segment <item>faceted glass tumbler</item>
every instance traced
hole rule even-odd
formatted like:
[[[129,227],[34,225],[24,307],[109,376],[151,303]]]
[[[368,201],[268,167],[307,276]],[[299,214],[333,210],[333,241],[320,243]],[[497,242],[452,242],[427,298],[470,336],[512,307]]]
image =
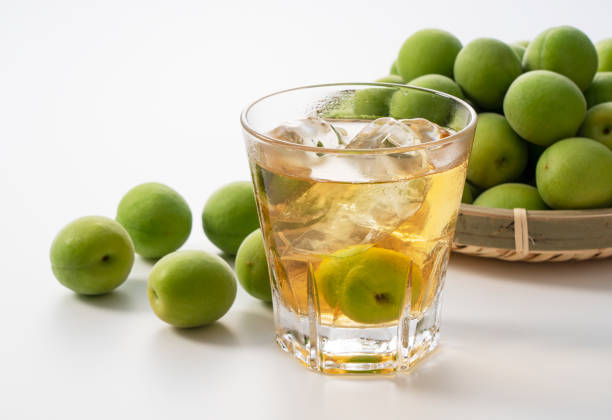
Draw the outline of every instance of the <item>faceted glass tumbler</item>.
[[[403,85],[379,83],[341,83],[296,88],[268,95],[252,103],[243,111],[241,118],[271,279],[276,336],[279,346],[309,368],[326,373],[387,373],[408,369],[434,349],[439,341],[440,312],[444,281],[476,123],[475,111],[460,99],[435,91]],[[386,137],[375,149],[371,146],[381,133]],[[391,115],[402,116],[400,122],[387,117],[391,103]],[[407,130],[417,137],[402,137]]]

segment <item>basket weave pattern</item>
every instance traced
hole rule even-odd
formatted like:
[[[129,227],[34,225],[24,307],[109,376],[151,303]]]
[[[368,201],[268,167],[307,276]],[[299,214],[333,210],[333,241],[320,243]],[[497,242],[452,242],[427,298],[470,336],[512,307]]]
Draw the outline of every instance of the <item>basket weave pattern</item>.
[[[453,251],[459,253],[474,256],[493,258],[509,261],[540,262],[562,262],[574,260],[583,260],[607,258],[612,256],[612,248],[593,250],[571,251],[552,251],[530,252],[526,255],[513,250],[509,250],[483,247],[468,245],[463,245],[453,244]]]
[[[576,260],[598,259],[612,257],[612,209],[573,211],[526,211],[522,209],[507,210],[480,207],[462,204],[458,218],[453,247],[453,251],[463,254],[512,261],[539,262],[560,262]]]

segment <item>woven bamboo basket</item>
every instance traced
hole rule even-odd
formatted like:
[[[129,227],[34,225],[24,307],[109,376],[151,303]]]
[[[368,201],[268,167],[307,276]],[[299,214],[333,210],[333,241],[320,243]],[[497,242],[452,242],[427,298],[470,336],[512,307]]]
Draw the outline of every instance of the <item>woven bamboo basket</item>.
[[[510,261],[543,262],[557,262],[612,257],[612,209],[569,211],[548,210],[544,211],[535,211],[498,209],[462,204],[459,213],[452,251],[464,254]]]

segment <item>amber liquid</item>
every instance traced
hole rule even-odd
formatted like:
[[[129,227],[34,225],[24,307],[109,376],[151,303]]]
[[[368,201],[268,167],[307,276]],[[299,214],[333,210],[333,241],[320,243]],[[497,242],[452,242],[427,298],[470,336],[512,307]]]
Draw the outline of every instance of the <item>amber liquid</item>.
[[[420,274],[418,284],[406,281],[411,304],[410,312],[417,315],[428,309],[440,291],[449,254],[467,165],[465,161],[457,166],[411,178],[379,182],[350,183],[322,181],[297,176],[256,165],[254,176],[263,234],[273,275],[273,286],[281,304],[300,317],[309,313],[309,279],[317,284],[318,265],[339,251],[357,246],[388,249],[406,256]],[[341,327],[360,327],[365,325],[348,317],[337,303],[330,304],[323,293],[318,292],[318,311],[322,325]],[[396,320],[386,320],[385,325],[393,325]]]

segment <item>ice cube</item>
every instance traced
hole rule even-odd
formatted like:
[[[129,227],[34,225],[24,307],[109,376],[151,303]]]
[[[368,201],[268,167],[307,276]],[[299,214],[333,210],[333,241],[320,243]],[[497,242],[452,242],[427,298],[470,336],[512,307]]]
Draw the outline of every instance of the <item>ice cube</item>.
[[[316,116],[312,116],[283,124],[271,130],[266,134],[277,139],[297,144],[322,148],[342,148],[348,133],[345,129],[333,126],[328,122]],[[322,153],[306,151],[263,142],[258,144],[256,153],[263,165],[290,176],[309,177],[313,168],[323,165],[328,160],[326,155]]]
[[[281,237],[278,243],[285,243],[288,249],[280,250],[282,255],[309,254],[326,255],[351,245],[364,244],[374,244],[397,229],[420,209],[426,196],[430,183],[428,178],[417,178],[397,182],[352,184],[323,182],[315,183],[295,200],[290,200],[281,207],[271,209],[270,219],[273,223],[272,230]]]
[[[314,147],[331,148],[340,148],[345,142],[347,134],[345,130],[341,128],[337,128],[325,120],[315,116],[312,116],[291,122],[285,123],[269,131],[268,135],[275,138],[293,143]]]
[[[405,124],[393,118],[387,117],[383,117],[373,121],[360,130],[361,131],[350,140],[346,146],[347,149],[371,149],[401,147],[411,146],[419,143],[420,141],[418,134],[409,124]]]
[[[406,125],[412,129],[421,143],[438,140],[446,137],[452,134],[451,131],[427,120],[422,118],[415,118],[413,119],[403,119],[398,121],[405,125]]]
[[[346,147],[348,149],[369,149],[402,147],[406,147],[426,142],[438,140],[453,134],[448,130],[423,118],[407,119],[397,120],[390,117],[384,117],[375,120],[367,125],[349,141]]]
[[[407,147],[420,144],[427,141],[431,141],[436,135],[441,137],[444,129],[424,119],[404,120],[399,121],[393,118],[385,117],[373,121],[361,129],[346,146],[347,149],[370,149]],[[427,158],[427,152],[423,150],[415,150],[399,153],[365,155],[354,158],[360,171],[367,179],[378,180],[404,179],[423,175],[430,167]]]

